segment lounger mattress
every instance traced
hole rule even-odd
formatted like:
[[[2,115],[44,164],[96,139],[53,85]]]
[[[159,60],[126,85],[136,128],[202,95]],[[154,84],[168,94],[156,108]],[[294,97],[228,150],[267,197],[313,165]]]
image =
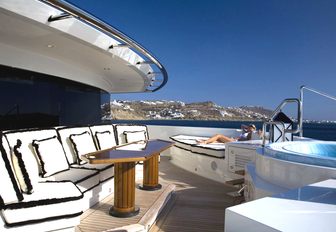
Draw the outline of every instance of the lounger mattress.
[[[175,142],[175,146],[198,154],[206,155],[218,158],[224,158],[225,156],[225,145],[226,144],[222,143],[200,144],[199,141],[208,139],[209,137],[200,136],[184,135],[177,135],[175,136],[169,137]]]
[[[200,144],[192,145],[191,151],[194,153],[196,153],[211,156],[219,158],[224,158],[225,156],[225,144],[223,143],[213,143],[209,144]]]

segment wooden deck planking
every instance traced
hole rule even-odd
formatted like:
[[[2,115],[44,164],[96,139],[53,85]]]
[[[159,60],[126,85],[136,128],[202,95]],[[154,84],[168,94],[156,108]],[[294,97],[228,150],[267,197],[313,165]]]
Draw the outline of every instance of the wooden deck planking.
[[[166,231],[164,232],[175,231],[187,232],[192,231],[224,231],[224,220],[225,208],[233,205],[233,198],[226,195],[226,193],[236,190],[236,188],[206,179],[186,171],[171,164],[168,157],[161,157],[160,167],[160,182],[163,186],[163,189],[156,191],[145,191],[136,189],[136,205],[140,207],[140,211],[139,215],[129,218],[118,218],[110,216],[108,213],[110,207],[113,203],[113,195],[111,195],[98,204],[84,213],[81,217],[81,223],[76,229],[77,232],[96,232],[137,223],[163,191],[165,186],[172,184],[176,185],[175,193],[167,206],[160,215],[159,220],[151,227],[151,232]]]
[[[113,203],[113,194],[106,198],[101,202],[85,212],[81,217],[81,222],[79,226],[77,226],[77,232],[95,232],[102,231],[123,226],[127,225],[136,224],[146,212],[149,208],[155,201],[159,195],[163,192],[164,188],[162,190],[156,191],[145,191],[136,189],[136,206],[140,207],[140,213],[134,217],[128,218],[119,218],[113,217],[108,214],[110,208]]]
[[[166,156],[161,158],[160,170],[162,179],[161,183],[169,182],[170,183],[174,183],[176,187],[174,198],[162,213],[155,225],[151,228],[151,232],[162,232],[179,231],[183,232],[200,231],[224,231],[224,224],[225,208],[234,205],[234,199],[231,197],[226,195],[226,193],[237,190],[235,187],[215,182],[183,170],[169,163]]]

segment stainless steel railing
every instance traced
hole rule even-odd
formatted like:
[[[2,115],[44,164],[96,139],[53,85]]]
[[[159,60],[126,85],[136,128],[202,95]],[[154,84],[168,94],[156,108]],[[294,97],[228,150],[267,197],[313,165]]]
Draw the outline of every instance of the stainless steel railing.
[[[273,121],[276,115],[289,103],[297,103],[297,121],[299,122],[297,128],[295,129],[285,129],[285,132],[288,133],[294,133],[292,134],[298,133],[302,131],[302,123],[300,123],[300,120],[302,120],[302,105],[299,99],[295,98],[290,98],[283,100],[279,106],[274,110],[272,115],[270,121]]]
[[[300,89],[300,112],[301,110],[299,122],[299,127],[302,128],[303,124],[303,102],[304,96],[303,94],[304,90],[307,90],[311,92],[315,93],[319,95],[336,101],[336,97],[331,95],[315,89],[309,87],[303,86],[301,86]],[[300,131],[300,136],[303,137],[303,130]]]
[[[148,92],[154,92],[160,89],[167,83],[168,79],[168,75],[166,70],[162,64],[147,50],[142,46],[125,34],[113,27],[99,19],[67,2],[62,0],[40,0],[40,1],[50,5],[64,12],[62,14],[54,16],[47,16],[49,17],[48,21],[52,21],[65,19],[71,17],[77,18],[77,19],[82,21],[90,25],[104,33],[118,40],[123,46],[127,46],[135,50],[140,53],[148,59],[147,63],[155,64],[160,71],[163,77],[161,83],[157,86],[153,86],[152,85],[153,89],[147,89]]]
[[[300,100],[296,98],[287,98],[282,101],[279,105],[273,112],[271,116],[269,121],[263,123],[263,127],[262,131],[263,135],[262,137],[263,141],[262,142],[263,146],[265,146],[267,125],[281,125],[282,141],[285,141],[286,136],[285,138],[286,133],[292,133],[294,134],[302,131],[302,127],[299,126],[303,124],[299,122],[302,120],[301,114],[302,110],[301,108],[302,106]],[[298,107],[297,116],[297,120],[299,121],[298,125],[295,129],[286,129],[285,125],[283,122],[279,121],[274,121],[275,118],[278,113],[282,111],[283,108],[290,103],[297,103],[297,109]],[[271,137],[272,139],[273,133],[273,128],[272,130],[270,126],[269,135],[269,141]]]
[[[283,127],[283,136],[285,136],[285,133],[293,133],[291,134],[299,133],[300,137],[303,137],[303,110],[304,90],[307,90],[314,93],[315,93],[319,95],[330,99],[336,101],[336,97],[332,95],[326,93],[309,87],[304,86],[300,86],[300,99],[294,98],[290,98],[283,100],[279,106],[274,110],[269,122],[265,122],[263,126],[263,134],[264,132],[265,134],[267,125],[277,124],[281,123],[279,122],[273,121],[276,115],[289,103],[297,103],[297,110],[298,108],[297,115],[297,120],[298,124],[296,128],[297,129],[285,129],[284,125]],[[263,135],[263,143],[264,145],[265,138]]]

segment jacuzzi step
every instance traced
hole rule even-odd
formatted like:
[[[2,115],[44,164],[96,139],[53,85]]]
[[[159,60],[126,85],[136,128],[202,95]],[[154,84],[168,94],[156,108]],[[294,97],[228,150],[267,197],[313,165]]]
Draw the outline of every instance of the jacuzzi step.
[[[244,177],[240,178],[239,178],[227,181],[224,183],[231,185],[240,185],[244,184]]]
[[[243,169],[239,170],[236,170],[235,173],[236,174],[244,176],[245,174],[245,170]]]
[[[239,191],[233,191],[235,192],[230,192],[226,193],[227,196],[232,197],[233,204],[240,204],[244,202],[245,201],[244,196],[243,194],[238,192]]]

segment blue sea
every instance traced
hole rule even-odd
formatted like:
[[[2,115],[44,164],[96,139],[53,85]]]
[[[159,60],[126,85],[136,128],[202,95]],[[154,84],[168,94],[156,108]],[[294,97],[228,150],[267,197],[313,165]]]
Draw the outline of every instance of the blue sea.
[[[187,120],[134,120],[130,121],[120,120],[113,120],[112,123],[136,123],[150,125],[160,125],[179,126],[202,127],[226,128],[240,128],[240,124],[247,124],[252,123],[256,125],[258,129],[261,129],[263,122],[236,121],[209,121]],[[304,123],[303,125],[304,137],[307,137],[322,140],[336,141],[336,123]]]

